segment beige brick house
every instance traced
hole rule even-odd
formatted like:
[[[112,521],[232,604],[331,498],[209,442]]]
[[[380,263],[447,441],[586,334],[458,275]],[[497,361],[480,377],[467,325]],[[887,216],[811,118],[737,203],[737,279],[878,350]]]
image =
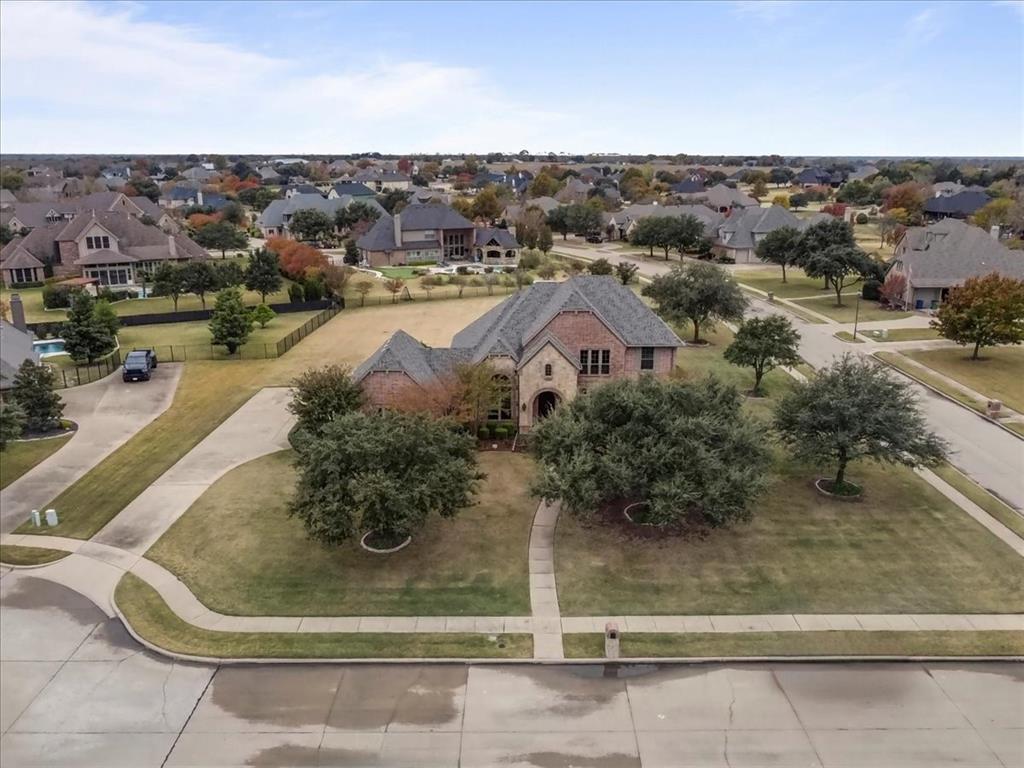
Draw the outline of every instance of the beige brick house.
[[[556,406],[593,386],[618,378],[636,378],[645,374],[665,376],[674,368],[676,351],[683,344],[674,332],[629,289],[610,276],[580,276],[561,283],[540,282],[519,291],[456,334],[450,348],[429,348],[403,331],[398,331],[353,373],[372,406],[383,407],[428,400],[432,390],[442,387],[459,364],[489,362],[506,382],[508,396],[491,411],[490,419],[514,422],[520,431],[527,431]]]

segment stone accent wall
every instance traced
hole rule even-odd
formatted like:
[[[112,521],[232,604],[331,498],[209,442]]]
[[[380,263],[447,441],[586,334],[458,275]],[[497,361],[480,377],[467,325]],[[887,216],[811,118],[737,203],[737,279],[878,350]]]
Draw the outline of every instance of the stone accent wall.
[[[62,241],[58,243],[58,249],[60,257],[60,263],[53,264],[53,272],[55,276],[65,277],[81,275],[81,269],[75,265],[75,261],[80,257],[78,246],[75,241]]]
[[[565,402],[574,398],[577,393],[578,368],[551,344],[547,344],[519,370],[519,397],[518,401],[519,429],[528,432],[534,424],[535,397],[542,391],[553,391]],[[553,374],[549,377],[544,375],[545,365],[551,365]],[[607,380],[611,377],[600,377]]]

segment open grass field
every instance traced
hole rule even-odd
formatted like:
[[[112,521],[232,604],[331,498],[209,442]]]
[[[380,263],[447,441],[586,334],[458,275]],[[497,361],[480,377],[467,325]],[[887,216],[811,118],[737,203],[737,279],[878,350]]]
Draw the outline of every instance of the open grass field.
[[[533,656],[532,636],[527,634],[500,635],[445,633],[251,633],[204,630],[184,622],[173,613],[155,590],[129,572],[122,579],[115,590],[115,601],[134,631],[151,643],[168,651],[198,656],[226,658],[528,658]]]
[[[1024,653],[1024,633],[1009,631],[930,631],[926,632],[874,631],[822,631],[818,632],[708,633],[665,634],[659,633],[622,633],[620,649],[623,658],[794,656],[808,655],[925,656],[1018,656]],[[567,634],[562,637],[566,658],[604,658],[604,640],[602,634]]]
[[[356,542],[330,548],[310,541],[301,522],[288,516],[287,505],[295,484],[294,453],[287,450],[258,459],[229,472],[209,489],[146,554],[177,575],[211,610],[234,615],[528,615],[530,611],[527,554],[530,527],[538,502],[527,493],[534,466],[525,454],[479,453],[481,470],[488,474],[474,504],[449,521],[434,516],[403,551],[388,555],[375,555],[362,550]]]
[[[48,439],[12,442],[7,444],[6,448],[0,452],[0,488],[4,488],[60,449],[72,436],[68,435]]]
[[[748,270],[738,269],[732,272],[733,277],[741,284],[766,292],[772,292],[777,298],[796,298],[821,295],[826,296],[830,295],[823,290],[823,281],[819,279],[809,278],[798,268],[787,268],[787,281],[783,284],[781,274],[781,268]]]
[[[839,323],[855,323],[855,318],[862,322],[881,320],[897,320],[912,316],[911,312],[892,311],[881,307],[876,301],[861,300],[858,311],[856,295],[843,295],[843,306],[836,306],[834,293],[811,299],[799,299],[795,303],[806,308],[824,315]]]
[[[263,386],[287,385],[296,375],[307,369],[334,363],[355,366],[375,350],[394,331],[404,327],[430,346],[447,344],[455,333],[502,299],[497,296],[438,303],[419,302],[341,313],[276,360],[197,361],[187,363],[171,407],[50,503],[65,511],[58,527],[44,529],[47,533],[88,539]]]
[[[970,360],[970,349],[961,347],[930,350],[912,350],[905,352],[907,357],[940,373],[989,398],[1001,400],[1009,407],[1019,412],[1024,412],[1024,347],[999,347],[982,349],[980,360]]]
[[[944,463],[932,469],[937,475],[963,494],[993,517],[1016,533],[1020,537],[1024,538],[1024,517],[973,480],[948,463]]]
[[[208,321],[194,321],[190,322],[121,327],[118,333],[119,342],[123,349],[150,347],[162,347],[170,345],[211,347],[211,334]],[[272,347],[282,338],[319,313],[312,311],[307,312],[284,313],[277,315],[264,329],[255,324],[246,344],[241,348],[243,356],[248,351],[268,345]],[[215,347],[213,353],[227,355],[226,347]]]
[[[32,547],[13,545],[0,545],[0,563],[18,566],[25,566],[40,565],[53,562],[67,556],[69,552],[36,547]]]

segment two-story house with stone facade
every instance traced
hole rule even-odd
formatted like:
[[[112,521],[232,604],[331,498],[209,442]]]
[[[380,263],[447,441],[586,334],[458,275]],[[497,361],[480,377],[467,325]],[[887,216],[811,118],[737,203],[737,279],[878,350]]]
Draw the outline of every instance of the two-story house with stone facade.
[[[490,227],[478,227],[448,205],[413,203],[393,215],[382,215],[368,232],[356,241],[362,263],[369,266],[398,266],[416,263],[475,262],[495,266],[510,266],[518,263],[521,247],[509,230]]]
[[[0,271],[5,287],[41,282],[46,277],[85,277],[100,285],[130,289],[140,285],[144,274],[150,275],[160,263],[209,258],[208,252],[182,233],[169,233],[125,211],[91,211],[76,215],[73,219],[56,221],[35,227],[27,236],[13,240],[0,251]]]
[[[646,375],[665,376],[673,370],[681,340],[635,293],[610,276],[580,276],[561,282],[539,282],[521,290],[460,331],[448,348],[429,348],[403,331],[396,332],[354,372],[354,379],[362,385],[371,407],[389,407],[431,400],[431,393],[446,386],[459,365],[489,362],[503,381],[507,394],[489,416],[495,420],[514,422],[520,431],[529,431],[539,420],[563,402],[603,382]]]

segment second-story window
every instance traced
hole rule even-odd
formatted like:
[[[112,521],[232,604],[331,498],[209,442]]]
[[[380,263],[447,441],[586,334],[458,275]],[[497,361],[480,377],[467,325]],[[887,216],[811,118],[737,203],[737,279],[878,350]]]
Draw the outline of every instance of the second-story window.
[[[580,363],[582,375],[610,375],[610,350],[584,349],[580,351]]]
[[[110,245],[110,240],[108,236],[90,236],[86,238],[86,246],[88,250],[109,249]]]
[[[641,347],[640,358],[640,370],[654,370],[654,347]]]

